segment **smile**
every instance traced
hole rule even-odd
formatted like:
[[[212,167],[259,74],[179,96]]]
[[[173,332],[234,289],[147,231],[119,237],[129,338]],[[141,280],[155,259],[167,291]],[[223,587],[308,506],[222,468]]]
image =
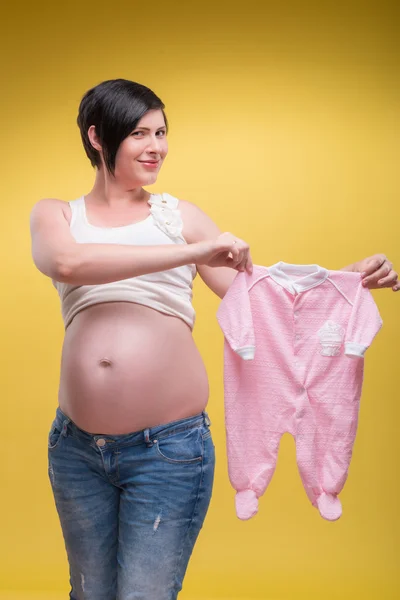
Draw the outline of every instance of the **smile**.
[[[147,167],[154,168],[155,168],[159,165],[159,161],[137,161],[139,162],[143,165]]]

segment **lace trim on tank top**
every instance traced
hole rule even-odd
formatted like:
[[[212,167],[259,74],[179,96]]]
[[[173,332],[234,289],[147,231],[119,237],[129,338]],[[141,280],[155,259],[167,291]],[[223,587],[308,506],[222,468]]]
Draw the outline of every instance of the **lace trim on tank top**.
[[[180,211],[178,207],[178,200],[170,195],[163,192],[162,194],[152,195],[148,201],[150,208],[150,212],[156,226],[170,237],[180,238],[185,241],[182,235],[183,223]]]

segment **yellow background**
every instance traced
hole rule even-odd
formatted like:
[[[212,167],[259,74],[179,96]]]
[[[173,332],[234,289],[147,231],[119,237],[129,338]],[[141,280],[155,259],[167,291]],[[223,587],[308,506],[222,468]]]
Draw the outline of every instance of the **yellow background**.
[[[35,269],[30,257],[29,214],[34,203],[43,196],[71,200],[90,190],[94,174],[83,150],[75,121],[80,98],[88,88],[107,78],[125,77],[148,85],[164,100],[170,124],[170,153],[155,189],[196,202],[224,229],[250,242],[256,264],[269,265],[278,262],[315,263],[335,270],[377,252],[385,252],[400,270],[399,217],[399,21],[394,2],[321,2],[200,2],[107,2],[61,2],[4,3],[1,27],[1,146],[2,164],[1,221],[2,267],[1,320],[2,409],[1,413],[0,588],[4,590],[2,599],[67,599],[68,573],[63,542],[47,476],[47,436],[56,406],[63,329],[57,295],[50,282]],[[195,287],[196,339],[209,371],[211,389],[209,409],[217,452],[217,468],[213,500],[186,576],[182,598],[345,599],[399,599],[399,387],[400,295],[387,290],[373,292],[385,325],[368,352],[359,428],[349,478],[341,497],[345,513],[337,523],[326,523],[309,504],[296,469],[294,441],[288,436],[283,437],[277,471],[253,521],[240,522],[234,514],[234,493],[227,478],[222,383],[222,337],[214,317],[219,300],[198,280]],[[49,590],[32,596],[27,591]]]

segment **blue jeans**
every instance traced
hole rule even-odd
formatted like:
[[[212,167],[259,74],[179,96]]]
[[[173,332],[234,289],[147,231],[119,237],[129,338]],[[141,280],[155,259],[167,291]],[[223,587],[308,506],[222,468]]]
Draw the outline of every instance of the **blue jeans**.
[[[175,600],[180,590],[190,557],[207,512],[211,496],[214,477],[215,453],[207,412],[198,415],[141,431],[121,435],[91,434],[82,430],[58,408],[48,438],[49,476],[62,529],[70,568],[71,600]]]

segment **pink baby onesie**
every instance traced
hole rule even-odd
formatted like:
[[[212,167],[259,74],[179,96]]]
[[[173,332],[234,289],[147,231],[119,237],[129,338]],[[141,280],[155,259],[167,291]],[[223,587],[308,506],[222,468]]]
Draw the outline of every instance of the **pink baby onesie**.
[[[229,479],[237,492],[235,500],[237,517],[247,520],[257,514],[259,497],[263,495],[274,473],[281,436],[287,431],[295,438],[297,463],[304,488],[313,505],[317,506],[322,517],[328,520],[337,520],[343,512],[338,496],[346,480],[356,434],[363,377],[364,354],[383,324],[370,290],[362,286],[360,273],[327,270],[317,265],[293,265],[280,262],[270,267],[255,266],[251,275],[246,272],[239,272],[218,309],[217,318],[225,337],[224,359],[225,415]]]

